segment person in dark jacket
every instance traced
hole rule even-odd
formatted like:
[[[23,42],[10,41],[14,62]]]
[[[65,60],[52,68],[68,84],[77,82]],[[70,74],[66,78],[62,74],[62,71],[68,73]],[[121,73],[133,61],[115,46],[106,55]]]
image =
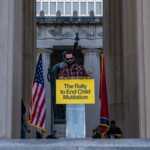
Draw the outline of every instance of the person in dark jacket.
[[[101,137],[101,131],[100,124],[98,127],[92,130],[92,134],[93,132],[92,137],[92,138],[96,139],[100,139]]]
[[[26,109],[22,98],[21,100],[21,139],[25,139],[26,137],[27,124],[26,121],[25,117]]]
[[[30,131],[28,128],[27,123],[25,116],[26,110],[26,109],[25,105],[23,101],[23,99],[21,99],[21,139],[26,139],[26,134],[31,132]]]
[[[110,138],[122,138],[123,136],[121,129],[118,127],[117,128],[114,120],[112,120],[111,123],[111,125],[107,133],[107,137]]]

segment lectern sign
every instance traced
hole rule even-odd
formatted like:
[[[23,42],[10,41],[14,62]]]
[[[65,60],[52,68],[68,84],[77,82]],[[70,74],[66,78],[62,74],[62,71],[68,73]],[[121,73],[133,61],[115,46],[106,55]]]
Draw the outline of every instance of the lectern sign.
[[[93,104],[95,103],[94,80],[95,79],[58,79],[60,80],[56,80],[56,104]]]

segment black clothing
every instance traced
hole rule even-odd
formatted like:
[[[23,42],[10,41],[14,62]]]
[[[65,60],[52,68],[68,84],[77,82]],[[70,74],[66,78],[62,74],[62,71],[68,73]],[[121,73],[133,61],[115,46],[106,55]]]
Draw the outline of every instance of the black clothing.
[[[122,137],[122,132],[120,128],[118,127],[112,127],[114,128],[110,127],[107,133],[108,138],[111,138],[111,135],[115,137],[113,138],[118,138]]]
[[[56,139],[58,138],[53,135],[49,135],[45,138],[50,139]]]
[[[92,138],[97,138],[95,139],[101,138],[101,134],[97,132],[95,133],[93,133]]]
[[[92,130],[93,133],[92,138],[97,138],[95,139],[101,138],[101,132],[99,126],[97,128]]]
[[[26,112],[26,110],[23,100],[21,100],[21,122],[22,124],[25,123],[24,120],[24,116]]]
[[[36,139],[42,139],[42,137],[41,132],[40,134],[37,130],[36,133]]]

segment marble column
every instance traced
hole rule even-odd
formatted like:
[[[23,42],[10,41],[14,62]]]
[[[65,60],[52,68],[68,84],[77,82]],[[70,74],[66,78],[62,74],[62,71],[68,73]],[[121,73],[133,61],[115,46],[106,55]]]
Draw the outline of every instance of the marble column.
[[[105,0],[104,3],[104,51],[106,63],[106,76],[108,79],[108,97],[111,101],[109,106],[110,110],[111,118],[116,120],[117,125],[121,127],[126,138],[140,138],[138,137],[146,138],[150,138],[150,123],[149,110],[150,104],[149,100],[150,94],[149,90],[150,88],[150,71],[149,67],[150,63],[149,59],[150,55],[149,50],[150,44],[149,40],[150,36],[150,19],[149,15],[150,11],[149,7],[150,5],[150,0]]]
[[[121,54],[122,60],[122,89],[123,110],[124,114],[123,115],[123,128],[124,136],[127,137],[134,138],[139,137],[139,113],[136,112],[139,112],[138,95],[138,77],[137,48],[137,1],[135,0],[131,1],[127,0],[126,3],[124,0],[122,3],[123,8],[122,9],[122,35],[122,56]],[[132,126],[131,124],[132,121]]]
[[[105,59],[105,68],[107,83],[107,92],[108,96],[109,110],[110,120],[115,120],[118,126],[120,126],[124,133],[128,131],[124,131],[123,127],[125,122],[124,119],[125,112],[123,102],[123,88],[122,90],[123,84],[123,71],[122,73],[123,65],[123,55],[122,57],[123,51],[123,47],[122,43],[123,37],[122,25],[123,27],[122,18],[122,0],[105,0],[103,1],[104,5],[104,22],[103,26],[104,36],[104,44],[103,48]],[[126,102],[129,99],[127,98]]]
[[[22,44],[23,36],[22,24],[22,20],[23,8],[22,10],[23,1],[21,0],[0,0],[0,53],[1,51],[0,58],[1,69],[0,78],[0,94],[1,92],[0,99],[0,138],[20,138],[21,125],[21,112],[20,114],[21,106],[21,102],[22,80],[22,49],[23,51]]]
[[[150,12],[149,5],[150,7],[150,1],[148,0],[138,0],[136,1],[137,11],[136,9],[137,27],[136,33],[137,39],[137,49],[138,73],[138,87],[139,87],[138,91],[139,117],[139,137],[144,138],[150,138],[150,108],[150,83],[150,14],[149,16]]]
[[[93,72],[92,77],[95,81],[95,104],[86,105],[86,135],[87,137],[91,137],[92,133],[92,130],[99,125],[100,121],[100,103],[99,94],[100,78],[100,50],[96,49],[87,49],[82,51],[84,55],[84,66],[86,70],[91,69]]]
[[[24,101],[26,108],[26,119],[28,122],[29,111],[29,107],[31,96],[31,90],[33,78],[35,70],[36,62],[36,41],[36,29],[35,31],[36,26],[35,22],[36,18],[35,12],[36,6],[36,2],[33,0],[26,0],[24,1],[23,2],[23,16],[22,20],[23,24],[23,54],[22,63],[23,61],[22,68],[22,97]],[[35,138],[36,133],[34,132],[36,131],[34,127],[30,126],[29,127],[29,128],[31,132],[27,134],[27,138]]]
[[[41,49],[42,53],[43,65],[43,71],[44,75],[43,73],[44,78],[45,90],[46,106],[46,135],[50,135],[51,134],[52,124],[51,125],[52,121],[52,117],[51,119],[52,114],[51,105],[51,85],[49,81],[48,80],[47,75],[49,66],[50,66],[51,61],[50,57],[51,59],[51,54],[53,51],[49,49]]]

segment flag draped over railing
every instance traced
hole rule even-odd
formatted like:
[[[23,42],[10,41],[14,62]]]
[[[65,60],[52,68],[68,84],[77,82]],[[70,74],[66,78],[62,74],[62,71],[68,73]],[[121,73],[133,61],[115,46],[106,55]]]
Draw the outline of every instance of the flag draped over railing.
[[[46,111],[45,96],[45,92],[44,79],[43,75],[42,58],[42,53],[40,53],[37,64],[35,72],[34,79],[32,85],[32,95],[30,103],[29,118],[29,124],[33,126],[41,129],[44,134],[46,131],[45,127]]]
[[[106,81],[105,70],[104,58],[104,54],[101,54],[101,66],[100,81],[100,95],[101,105],[100,118],[100,122],[101,130],[102,138],[105,138],[105,136],[109,128],[109,117],[108,106],[107,91]]]

